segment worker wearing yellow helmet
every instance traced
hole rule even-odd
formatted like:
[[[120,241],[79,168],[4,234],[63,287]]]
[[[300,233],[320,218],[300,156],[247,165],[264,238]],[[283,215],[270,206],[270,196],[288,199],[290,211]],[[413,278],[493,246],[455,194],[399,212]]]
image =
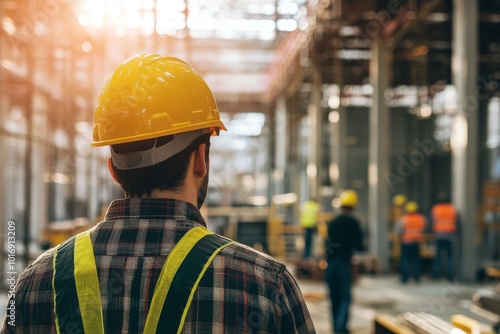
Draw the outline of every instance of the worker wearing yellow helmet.
[[[447,193],[441,191],[438,195],[438,202],[432,206],[431,210],[432,228],[435,238],[435,244],[434,271],[434,278],[439,280],[441,273],[441,263],[444,259],[446,263],[445,270],[446,279],[452,281],[454,277],[454,252],[457,234],[458,224],[459,222],[457,209],[454,204],[452,204]]]
[[[423,240],[424,234],[423,234],[427,224],[426,217],[418,212],[419,207],[417,202],[413,201],[408,201],[405,206],[405,212],[401,217],[396,226],[396,232],[399,236],[401,241],[401,257],[400,261],[401,281],[405,285],[409,278],[410,269],[413,270],[413,275],[415,282],[420,282],[420,258],[419,243]]]
[[[407,201],[407,197],[406,196],[401,194],[398,194],[393,197],[393,205],[398,206],[403,206],[405,205]]]
[[[352,272],[352,256],[354,251],[361,251],[364,249],[363,244],[363,237],[359,220],[352,214],[358,205],[358,193],[350,188],[341,192],[339,196],[340,206],[341,213],[332,220],[328,222],[328,237],[326,243],[326,257],[328,265],[325,271],[325,278],[328,284],[330,293],[333,327],[335,333],[348,333],[348,321],[351,298]]]
[[[393,196],[392,205],[390,212],[390,222],[389,227],[391,230],[393,229],[403,213],[404,213],[404,208],[407,201],[407,197],[405,195],[401,194],[397,194]]]
[[[71,331],[86,333],[124,332],[167,333],[194,332],[232,332],[237,329],[242,332],[277,333],[314,333],[314,327],[300,290],[284,264],[252,249],[209,231],[199,210],[205,199],[208,183],[210,137],[225,129],[214,96],[203,78],[189,65],[180,59],[153,54],[139,54],[121,63],[107,80],[97,101],[92,146],[110,146],[109,172],[124,191],[126,197],[111,202],[103,221],[92,229],[69,239],[43,255],[20,276],[15,296],[30,296],[15,300],[16,310],[21,315],[15,327],[18,331],[51,333]],[[252,314],[266,315],[259,318],[258,328],[254,328],[255,322],[244,321]]]

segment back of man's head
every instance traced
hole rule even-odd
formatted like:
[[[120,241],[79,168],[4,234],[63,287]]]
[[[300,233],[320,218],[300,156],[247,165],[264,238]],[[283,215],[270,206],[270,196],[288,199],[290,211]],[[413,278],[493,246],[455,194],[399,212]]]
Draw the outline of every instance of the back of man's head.
[[[346,189],[341,192],[339,196],[340,202],[340,206],[343,212],[346,213],[350,213],[357,207],[358,203],[358,196],[357,192],[351,189]]]
[[[164,161],[158,163],[151,166],[135,169],[119,169],[113,164],[110,166],[117,181],[124,191],[126,197],[149,197],[154,190],[162,191],[166,190],[171,191],[177,191],[183,184],[185,180],[188,165],[192,154],[200,144],[206,144],[206,158],[207,162],[209,158],[210,134],[205,134],[196,139],[185,149]],[[169,140],[171,136],[157,138],[158,140],[151,139],[133,143],[113,145],[112,150],[118,154],[128,154],[146,151],[154,147],[162,147]]]
[[[108,79],[101,92],[96,107],[92,146],[111,146],[110,169],[128,197],[150,196],[154,190],[166,190],[175,191],[183,184],[192,153],[202,144],[206,145],[206,160],[208,164],[208,149],[210,135],[217,135],[221,129],[225,131],[225,125],[221,122],[218,108],[212,93],[205,81],[192,67],[180,59],[153,54],[139,54],[121,63]]]
[[[448,203],[450,202],[450,198],[447,192],[446,192],[443,191],[438,193],[438,203]]]

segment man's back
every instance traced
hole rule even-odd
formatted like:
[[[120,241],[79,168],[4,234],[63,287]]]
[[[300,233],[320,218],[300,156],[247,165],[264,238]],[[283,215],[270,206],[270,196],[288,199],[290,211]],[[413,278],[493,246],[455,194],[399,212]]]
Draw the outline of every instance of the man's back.
[[[328,223],[328,227],[327,254],[327,258],[335,258],[350,261],[353,251],[357,250],[359,251],[363,250],[362,237],[362,233],[359,222],[355,217],[347,214],[340,214]]]
[[[425,216],[419,213],[415,212],[405,214],[401,217],[402,227],[401,233],[402,235],[402,242],[406,244],[407,243],[420,242],[424,239],[424,234],[423,234],[427,224]]]
[[[97,269],[103,310],[104,328],[106,333],[142,333],[157,281],[167,256],[189,229],[206,224],[195,206],[185,202],[167,199],[124,199],[113,202],[104,221],[92,229],[91,236]],[[270,333],[314,333],[313,325],[302,296],[294,280],[283,264],[266,255],[239,244],[231,244],[218,253],[200,281],[185,320],[183,333],[232,333],[249,332]],[[54,249],[44,254],[21,275],[16,296],[16,327],[12,328],[5,323],[3,329],[10,333],[13,329],[20,333],[54,333],[54,296],[52,284]],[[64,333],[72,329],[63,329]]]
[[[441,235],[453,234],[456,230],[457,226],[457,215],[455,207],[451,203],[443,202],[444,203],[439,203],[433,206],[432,211],[433,230],[436,234]]]

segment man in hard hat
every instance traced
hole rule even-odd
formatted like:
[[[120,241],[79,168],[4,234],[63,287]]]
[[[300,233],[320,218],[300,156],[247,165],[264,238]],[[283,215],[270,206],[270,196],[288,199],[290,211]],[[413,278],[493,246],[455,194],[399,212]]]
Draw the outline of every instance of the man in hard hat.
[[[418,204],[412,200],[405,205],[405,212],[401,217],[396,226],[396,230],[401,240],[401,257],[400,261],[401,281],[404,285],[408,282],[410,267],[412,269],[415,282],[420,282],[420,243],[424,237],[423,233],[427,224],[427,221],[424,215],[418,213]]]
[[[284,264],[266,255],[209,231],[199,210],[207,194],[210,137],[225,129],[212,93],[200,75],[182,60],[153,54],[140,54],[121,63],[105,84],[96,107],[92,146],[110,146],[109,172],[125,192],[125,197],[112,202],[103,221],[92,229],[68,240],[42,255],[20,275],[15,297],[8,301],[16,306],[15,328],[4,321],[4,332],[59,333],[251,333],[315,333],[314,327],[299,288]]]
[[[393,230],[396,224],[397,223],[404,212],[404,208],[407,201],[407,197],[402,194],[398,194],[393,197],[393,204],[392,206],[390,215],[391,219],[391,224],[390,229]]]
[[[320,208],[319,203],[313,198],[310,199],[301,204],[300,221],[300,225],[302,226],[304,233],[304,246],[303,259],[307,259],[311,256],[311,252],[313,248],[314,235],[316,231],[318,223],[318,215]]]
[[[359,220],[352,215],[358,204],[358,194],[353,190],[348,189],[340,193],[340,203],[341,213],[327,223],[328,231],[328,235],[326,243],[326,256],[328,265],[325,271],[325,278],[329,288],[331,304],[333,327],[335,333],[349,333],[348,326],[349,312],[351,300],[352,272],[352,256],[354,251],[363,251],[363,238]]]
[[[441,275],[441,262],[444,255],[446,260],[446,270],[445,274],[447,279],[451,281],[454,275],[453,266],[453,255],[454,241],[457,229],[457,212],[454,206],[450,201],[447,194],[443,192],[438,195],[438,202],[432,207],[431,212],[432,227],[436,240],[436,252],[434,260],[434,276],[437,280]]]

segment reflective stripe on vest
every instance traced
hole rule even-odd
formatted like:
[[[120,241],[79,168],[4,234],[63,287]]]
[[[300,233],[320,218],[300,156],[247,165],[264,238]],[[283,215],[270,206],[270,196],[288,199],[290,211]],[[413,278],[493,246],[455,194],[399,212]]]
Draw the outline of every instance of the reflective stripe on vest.
[[[177,244],[168,256],[163,266],[155,288],[145,325],[144,333],[180,333],[195,292],[201,279],[215,257],[221,250],[235,242],[215,234],[203,227],[197,227],[188,231]],[[81,330],[85,333],[104,333],[104,325],[99,283],[89,230],[68,240],[55,249],[53,263],[54,270],[52,284],[54,295],[54,308],[57,334]]]
[[[433,207],[432,211],[433,223],[433,228],[434,232],[439,233],[452,233],[456,231],[456,211],[453,205],[449,203],[443,203],[441,204],[437,204]]]
[[[421,241],[423,238],[423,231],[425,227],[425,219],[423,215],[416,213],[411,213],[402,216],[402,220],[404,225],[403,228],[403,233],[402,238],[404,243],[417,242]]]

